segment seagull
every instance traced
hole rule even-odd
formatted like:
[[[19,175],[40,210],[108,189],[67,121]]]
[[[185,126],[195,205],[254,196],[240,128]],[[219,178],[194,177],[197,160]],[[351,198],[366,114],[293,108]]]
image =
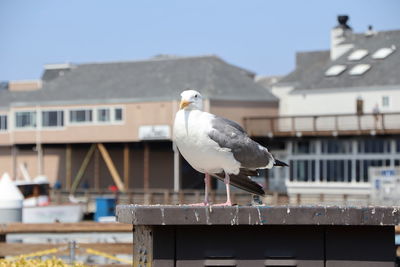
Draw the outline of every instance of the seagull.
[[[215,115],[202,110],[203,101],[200,93],[194,90],[186,90],[181,93],[180,109],[176,114],[173,129],[173,139],[181,154],[192,167],[197,171],[205,174],[205,197],[204,202],[194,205],[209,205],[208,192],[210,185],[210,178],[211,176],[224,181],[226,187],[227,197],[227,201],[222,204],[217,204],[223,206],[232,206],[230,194],[230,184],[234,186],[254,194],[263,196],[265,193],[262,186],[252,180],[249,176],[258,176],[257,169],[269,169],[275,166],[288,166],[287,164],[274,158],[268,149],[251,139],[240,125],[233,121]]]

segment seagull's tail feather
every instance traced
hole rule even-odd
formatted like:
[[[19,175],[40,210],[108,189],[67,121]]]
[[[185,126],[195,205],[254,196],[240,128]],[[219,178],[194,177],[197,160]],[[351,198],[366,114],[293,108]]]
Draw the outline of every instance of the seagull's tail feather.
[[[246,175],[241,172],[240,173],[236,175],[232,174],[229,175],[230,179],[230,184],[241,189],[256,195],[264,196],[265,194],[264,190],[263,190],[262,186],[252,180]],[[216,177],[218,179],[223,181],[225,176],[224,172],[216,174],[212,174],[212,176]]]
[[[286,163],[282,161],[275,159],[274,167],[275,166],[289,167],[290,166]]]

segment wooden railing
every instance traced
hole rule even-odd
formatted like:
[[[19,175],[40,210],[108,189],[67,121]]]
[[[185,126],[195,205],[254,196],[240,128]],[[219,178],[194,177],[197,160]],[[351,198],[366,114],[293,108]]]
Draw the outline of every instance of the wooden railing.
[[[124,193],[119,193],[116,196],[118,200],[118,204],[139,204],[143,205],[162,204],[167,205],[188,204],[204,202],[204,190],[191,190],[187,189],[176,192],[170,189],[151,189],[147,190],[139,189],[128,190]],[[111,196],[114,194],[105,189],[103,190],[90,189],[88,190],[76,190],[74,195],[77,200],[81,201],[87,205],[87,211],[92,212],[94,208],[94,204],[96,197],[107,195]],[[267,192],[264,201],[270,205],[285,204],[289,202],[286,194],[279,194],[275,192]],[[238,192],[231,192],[232,202],[241,205],[247,205],[252,202],[252,198],[251,194],[242,191]],[[60,204],[69,201],[69,192],[65,190],[53,190],[51,193],[52,202]],[[211,203],[221,203],[226,201],[226,193],[212,190],[209,196]]]
[[[349,134],[353,135],[370,134],[387,134],[400,133],[400,113],[380,113],[378,114],[366,113],[361,115],[355,114],[312,115],[290,116],[266,117],[245,117],[243,123],[244,127],[251,136],[294,136],[317,135],[344,135]]]

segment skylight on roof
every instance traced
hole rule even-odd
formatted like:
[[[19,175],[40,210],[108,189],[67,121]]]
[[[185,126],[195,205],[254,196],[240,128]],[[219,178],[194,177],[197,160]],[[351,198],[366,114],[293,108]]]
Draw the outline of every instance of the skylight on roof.
[[[335,65],[331,66],[327,71],[326,69],[325,76],[337,76],[343,72],[347,67],[346,65]]]
[[[367,54],[368,56],[368,50],[364,49],[358,49],[356,50],[349,55],[347,59],[350,61],[356,61],[360,60],[366,56]]]
[[[394,48],[390,48],[386,47],[385,48],[381,48],[375,52],[372,56],[373,59],[384,59],[394,52]]]
[[[356,65],[349,71],[349,75],[362,75],[366,72],[371,68],[371,65],[369,64],[358,64]]]

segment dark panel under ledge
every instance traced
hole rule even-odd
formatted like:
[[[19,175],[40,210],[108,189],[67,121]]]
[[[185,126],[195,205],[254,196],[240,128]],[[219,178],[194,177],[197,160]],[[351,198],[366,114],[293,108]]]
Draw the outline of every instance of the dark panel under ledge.
[[[288,267],[394,267],[395,259],[394,226],[400,222],[399,207],[292,206],[244,206],[222,207],[197,207],[184,205],[178,206],[162,206],[118,205],[117,210],[117,218],[119,222],[134,224],[134,241],[133,252],[134,266],[159,267],[202,267],[206,266],[269,267],[283,266]]]

